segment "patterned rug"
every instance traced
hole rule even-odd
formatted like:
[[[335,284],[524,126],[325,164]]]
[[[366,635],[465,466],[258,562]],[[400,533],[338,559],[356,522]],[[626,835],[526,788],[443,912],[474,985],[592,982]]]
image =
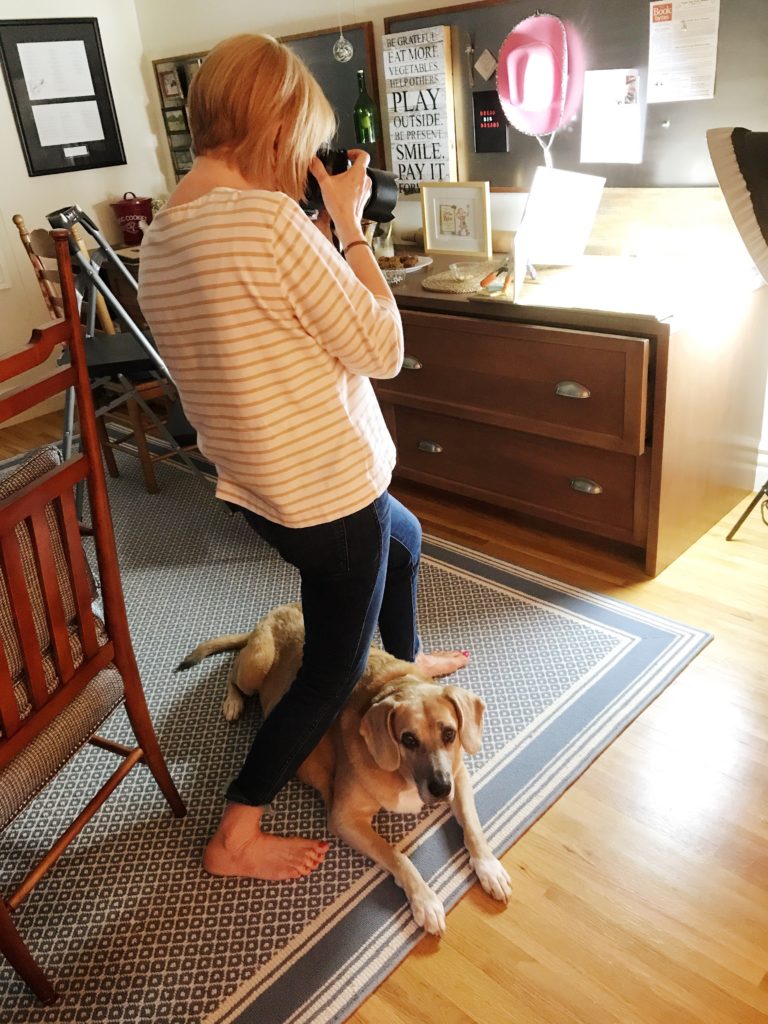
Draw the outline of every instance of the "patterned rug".
[[[7,1024],[119,1021],[164,1024],[319,1024],[344,1020],[421,939],[398,887],[376,867],[327,833],[322,805],[313,791],[294,780],[275,801],[269,825],[274,831],[330,838],[332,846],[320,871],[294,882],[276,883],[207,877],[200,868],[201,853],[223,810],[222,794],[245,754],[258,723],[256,707],[233,726],[219,712],[229,656],[214,657],[195,670],[174,675],[177,662],[203,638],[248,628],[273,605],[297,598],[297,577],[236,517],[231,516],[200,479],[169,467],[159,466],[161,493],[150,497],[143,490],[136,460],[121,457],[121,479],[109,482],[130,621],[152,715],[173,775],[190,811],[186,820],[173,820],[149,773],[133,772],[18,912],[18,927],[62,995],[57,1007],[40,1008],[4,962],[0,963],[0,1020]],[[424,642],[428,648],[472,648],[472,663],[455,680],[484,697],[487,707],[483,750],[469,760],[481,819],[495,852],[505,851],[709,641],[708,634],[613,600],[585,592],[449,544],[427,540],[418,610]],[[108,753],[89,748],[1,838],[0,887],[19,881],[35,855],[81,807],[112,765]],[[448,907],[474,883],[457,825],[441,810],[415,815],[380,814],[375,825],[389,840],[406,850]],[[121,711],[102,730],[118,740],[130,736]]]

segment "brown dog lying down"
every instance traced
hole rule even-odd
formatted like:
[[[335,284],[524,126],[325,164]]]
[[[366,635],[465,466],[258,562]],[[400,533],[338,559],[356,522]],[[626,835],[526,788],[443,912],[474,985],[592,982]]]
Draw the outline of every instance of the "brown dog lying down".
[[[511,889],[508,874],[489,848],[478,819],[470,779],[462,759],[462,749],[473,755],[480,747],[484,704],[480,698],[454,685],[441,685],[421,674],[413,663],[400,661],[381,650],[372,647],[366,669],[337,720],[299,769],[298,778],[318,789],[328,809],[330,830],[391,873],[407,896],[415,921],[433,935],[445,931],[444,907],[406,856],[394,849],[373,830],[372,818],[380,808],[407,814],[448,801],[463,830],[471,864],[484,890],[497,900],[507,902]],[[304,633],[299,604],[276,607],[249,633],[224,636],[201,643],[178,667],[185,669],[218,652],[239,650],[228,678],[223,710],[228,721],[236,720],[244,709],[244,696],[259,695],[265,718],[290,686],[301,663]]]

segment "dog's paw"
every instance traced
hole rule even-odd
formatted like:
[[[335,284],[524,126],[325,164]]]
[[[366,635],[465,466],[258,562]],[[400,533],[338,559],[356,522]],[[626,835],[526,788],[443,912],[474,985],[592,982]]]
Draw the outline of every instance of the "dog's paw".
[[[507,872],[499,860],[492,856],[475,859],[470,859],[470,863],[478,878],[485,892],[500,902],[507,903],[512,892],[511,881]]]
[[[224,699],[222,706],[223,716],[229,722],[234,722],[240,717],[244,709],[244,702],[243,698],[240,694],[228,692]]]
[[[441,935],[446,931],[446,920],[444,906],[438,897],[429,889],[425,887],[424,891],[410,898],[410,905],[413,917],[416,923],[430,934]]]

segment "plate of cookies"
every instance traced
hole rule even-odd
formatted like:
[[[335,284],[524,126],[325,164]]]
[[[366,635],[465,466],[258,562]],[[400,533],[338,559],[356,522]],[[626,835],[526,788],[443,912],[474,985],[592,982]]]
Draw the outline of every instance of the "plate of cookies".
[[[382,256],[378,257],[378,261],[379,267],[383,270],[396,271],[407,274],[424,268],[432,264],[433,261],[431,257],[403,253],[392,256]]]

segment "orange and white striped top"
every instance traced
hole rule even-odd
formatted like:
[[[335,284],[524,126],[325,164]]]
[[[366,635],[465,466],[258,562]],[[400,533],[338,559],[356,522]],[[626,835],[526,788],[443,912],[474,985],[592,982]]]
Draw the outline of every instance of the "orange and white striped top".
[[[399,373],[403,355],[402,325],[394,299],[374,298],[294,200],[279,192],[217,188],[194,201],[159,211],[145,235],[141,251],[139,302],[160,351],[179,390],[186,415],[198,433],[198,446],[218,470],[217,495],[288,527],[305,527],[331,521],[364,508],[388,487],[396,453],[368,378],[389,378]]]

